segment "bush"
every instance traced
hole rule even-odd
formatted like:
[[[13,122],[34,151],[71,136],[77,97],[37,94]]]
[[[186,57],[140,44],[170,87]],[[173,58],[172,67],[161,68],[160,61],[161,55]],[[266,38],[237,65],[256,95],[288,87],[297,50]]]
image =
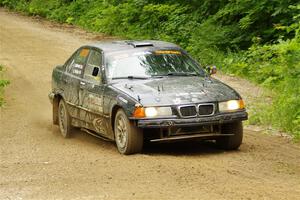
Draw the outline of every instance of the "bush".
[[[244,52],[237,57],[230,57],[224,60],[225,65],[225,69],[227,72],[234,73],[252,80],[274,91],[276,95],[273,98],[273,104],[268,108],[268,112],[259,112],[255,118],[257,123],[268,123],[283,130],[294,134],[295,138],[300,138],[300,45],[299,24],[293,24],[292,26],[296,34],[294,39],[285,41],[279,40],[277,44],[269,45],[254,45],[249,50]]]
[[[8,85],[9,83],[9,81],[4,79],[3,78],[3,66],[0,65],[0,107],[2,107],[4,103],[4,96],[3,98],[4,92],[4,87]]]

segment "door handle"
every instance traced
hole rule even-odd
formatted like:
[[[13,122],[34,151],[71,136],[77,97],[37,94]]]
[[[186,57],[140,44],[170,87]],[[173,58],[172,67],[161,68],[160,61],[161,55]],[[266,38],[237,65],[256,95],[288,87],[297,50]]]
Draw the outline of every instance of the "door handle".
[[[80,87],[81,89],[85,88],[86,83],[81,81],[80,82]]]

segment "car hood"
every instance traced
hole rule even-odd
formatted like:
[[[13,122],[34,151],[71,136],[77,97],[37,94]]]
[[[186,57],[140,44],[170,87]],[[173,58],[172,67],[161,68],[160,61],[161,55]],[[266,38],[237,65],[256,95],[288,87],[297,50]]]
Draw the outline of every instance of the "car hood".
[[[196,77],[180,77],[168,77],[152,79],[140,80],[133,79],[129,80],[119,80],[113,83],[112,85],[115,89],[119,90],[133,98],[141,104],[145,106],[153,106],[172,105],[196,103],[213,102],[217,102],[224,101],[232,99],[239,99],[240,95],[233,89],[227,85],[217,80],[212,78]]]

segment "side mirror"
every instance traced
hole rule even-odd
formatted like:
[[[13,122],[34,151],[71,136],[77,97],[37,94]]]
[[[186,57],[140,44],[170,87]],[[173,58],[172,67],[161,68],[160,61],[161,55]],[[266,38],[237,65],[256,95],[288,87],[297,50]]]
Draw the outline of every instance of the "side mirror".
[[[210,72],[211,76],[212,74],[216,74],[217,72],[217,67],[215,66],[213,66]]]
[[[206,69],[209,74],[212,75],[217,73],[217,67],[215,66],[207,66]]]
[[[92,75],[96,77],[97,76],[99,72],[99,68],[98,67],[94,67],[93,70]]]

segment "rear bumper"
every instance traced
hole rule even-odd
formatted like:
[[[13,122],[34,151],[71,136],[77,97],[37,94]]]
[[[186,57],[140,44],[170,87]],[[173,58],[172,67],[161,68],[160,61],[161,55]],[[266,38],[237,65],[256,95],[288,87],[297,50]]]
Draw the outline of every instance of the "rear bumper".
[[[179,127],[195,126],[204,125],[214,125],[228,123],[236,121],[240,121],[247,120],[248,116],[247,112],[243,111],[239,111],[241,112],[229,113],[225,113],[219,114],[212,116],[197,118],[181,119],[177,118],[169,119],[142,119],[137,121],[137,126],[141,128],[158,128]]]

